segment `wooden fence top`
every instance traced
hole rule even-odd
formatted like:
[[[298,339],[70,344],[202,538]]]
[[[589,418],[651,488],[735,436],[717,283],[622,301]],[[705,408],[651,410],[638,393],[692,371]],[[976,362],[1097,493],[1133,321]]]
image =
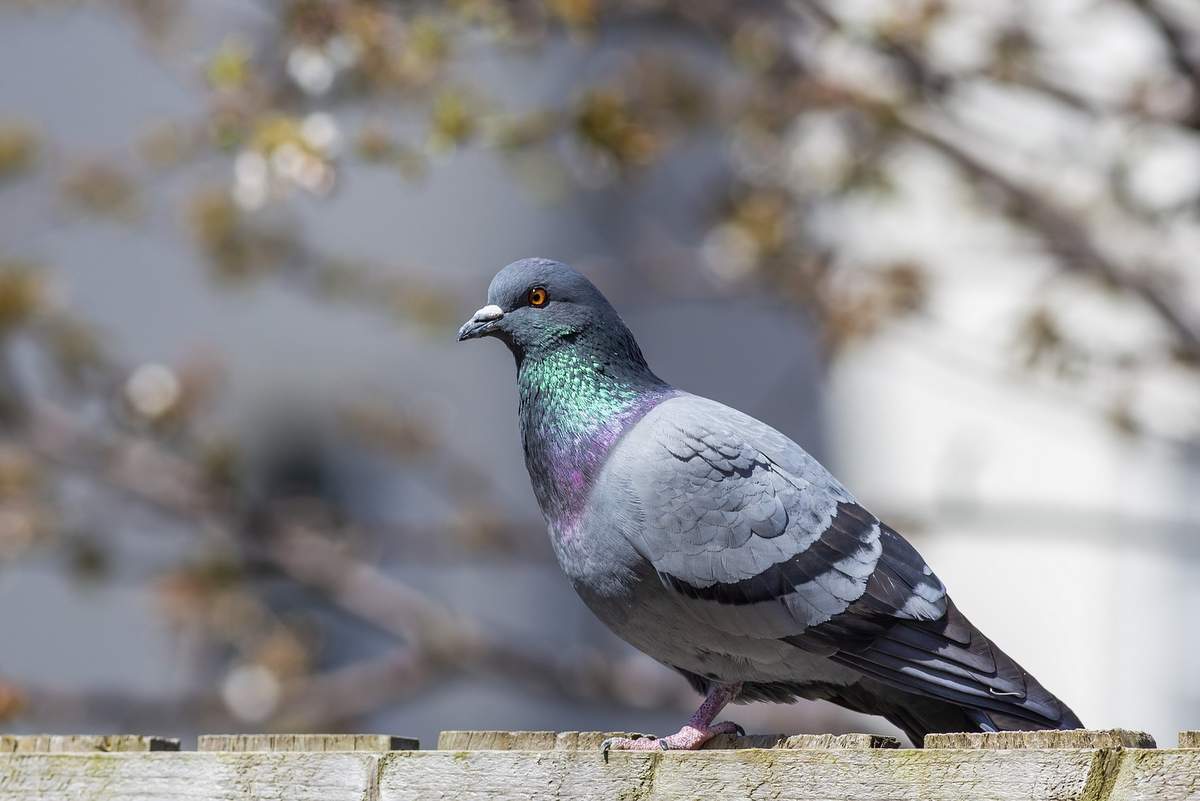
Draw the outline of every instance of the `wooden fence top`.
[[[43,735],[0,735],[0,754],[25,753],[129,752],[178,751],[180,747],[180,740],[173,738],[138,735]]]
[[[676,752],[611,752],[606,757],[593,747],[607,732],[443,732],[438,750],[391,750],[394,741],[407,741],[386,735],[275,735],[259,742],[260,735],[226,735],[205,740],[208,745],[229,745],[237,750],[181,752],[119,751],[11,751],[0,755],[0,801],[193,801],[200,798],[216,801],[484,801],[598,801],[603,798],[648,801],[693,801],[698,798],[750,799],[925,801],[1111,801],[1200,799],[1200,748],[1140,748],[1126,743],[1146,743],[1135,732],[1088,732],[1057,744],[1035,735],[962,741],[970,747],[954,747],[949,739],[927,749],[902,749],[866,735],[767,738],[775,747]],[[1186,732],[1179,741],[1192,747],[1198,741]],[[298,746],[320,746],[322,750],[278,750]],[[244,750],[247,745],[273,746],[275,750]]]
[[[220,735],[201,735],[198,739],[197,750],[207,752],[339,752],[350,751],[383,752],[399,750],[414,750],[419,748],[419,741],[414,738],[377,734],[224,734]]]
[[[1023,732],[958,733],[925,735],[924,748],[1011,749],[1050,748],[1156,748],[1156,743],[1152,736],[1145,732],[1119,729],[1103,730],[1055,730]]]

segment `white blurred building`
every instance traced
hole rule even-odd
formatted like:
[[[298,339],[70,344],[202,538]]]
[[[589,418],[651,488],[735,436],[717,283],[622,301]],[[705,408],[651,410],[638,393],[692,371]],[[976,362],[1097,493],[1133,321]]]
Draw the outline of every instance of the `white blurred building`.
[[[1122,433],[1104,404],[1112,387],[1040,376],[1018,364],[1013,339],[1029,300],[1051,268],[1034,256],[1022,267],[980,249],[981,236],[967,210],[936,200],[937,175],[915,160],[909,198],[873,244],[906,250],[933,267],[938,277],[927,312],[846,353],[833,367],[827,405],[833,468],[865,504],[912,538],[969,618],[1072,707],[1089,726],[1148,729],[1162,745],[1174,744],[1177,732],[1200,722],[1200,645],[1193,616],[1200,611],[1200,453],[1169,435],[1175,424],[1170,386],[1142,387],[1158,429]],[[1136,312],[1081,292],[1069,312],[1075,323],[1116,340],[1136,341],[1144,326]]]
[[[1163,746],[1173,743],[1177,732],[1200,721],[1200,648],[1194,615],[1200,612],[1200,528],[1195,491],[1200,470],[1166,445],[1126,441],[1101,417],[1066,400],[1003,380],[978,380],[935,362],[900,339],[876,344],[849,358],[836,369],[829,400],[837,462],[844,480],[861,499],[908,534],[947,585],[960,608],[995,641],[1073,707],[1088,726],[1148,729]]]

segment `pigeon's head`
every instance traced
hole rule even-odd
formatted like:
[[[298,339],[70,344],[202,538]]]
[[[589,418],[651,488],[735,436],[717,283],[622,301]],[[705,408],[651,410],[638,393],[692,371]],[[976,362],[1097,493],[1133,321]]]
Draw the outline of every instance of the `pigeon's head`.
[[[632,340],[632,336],[607,300],[587,278],[567,265],[547,259],[527,258],[510,264],[497,273],[489,286],[486,305],[478,310],[458,331],[458,341],[491,335],[505,342],[520,361],[548,353],[575,342],[594,342],[615,338]]]

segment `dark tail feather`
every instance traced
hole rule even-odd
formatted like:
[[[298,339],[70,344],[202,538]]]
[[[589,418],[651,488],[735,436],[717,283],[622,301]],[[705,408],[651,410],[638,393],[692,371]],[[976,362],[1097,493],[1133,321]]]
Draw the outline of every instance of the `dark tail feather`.
[[[854,711],[881,716],[903,731],[914,746],[921,749],[926,733],[983,732],[1013,730],[1035,730],[1047,728],[1043,725],[1033,725],[1027,721],[972,709],[948,702],[900,691],[870,679],[864,679],[857,684],[841,688],[825,697],[832,702]],[[1082,727],[1076,718],[1054,728],[1068,729]]]
[[[870,679],[864,679],[853,685],[827,688],[824,698],[847,709],[865,714],[881,716],[903,731],[916,748],[923,747],[924,735],[928,733],[974,731],[981,730],[968,711],[957,705],[899,691]]]
[[[918,747],[927,732],[1062,729],[1082,728],[1082,724],[1071,710],[981,633],[950,602],[946,615],[938,621],[900,621],[862,650],[838,652],[830,658],[862,672],[866,678],[859,684],[872,700],[855,699],[864,711],[883,715],[904,730]]]

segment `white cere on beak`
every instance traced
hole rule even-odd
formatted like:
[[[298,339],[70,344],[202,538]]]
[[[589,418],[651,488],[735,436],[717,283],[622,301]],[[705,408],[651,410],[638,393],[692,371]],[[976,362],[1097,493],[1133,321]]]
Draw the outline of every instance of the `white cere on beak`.
[[[491,304],[478,309],[472,317],[472,322],[489,322],[502,318],[504,313],[499,305]]]

